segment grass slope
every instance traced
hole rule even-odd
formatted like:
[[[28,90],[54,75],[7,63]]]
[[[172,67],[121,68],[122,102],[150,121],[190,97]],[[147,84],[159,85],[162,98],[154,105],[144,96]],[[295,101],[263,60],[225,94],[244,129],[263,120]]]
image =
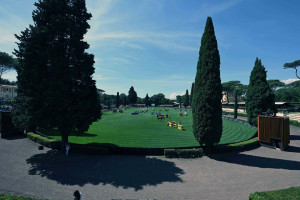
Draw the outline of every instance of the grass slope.
[[[139,108],[136,109],[132,108],[124,111],[124,113],[115,113],[109,112],[103,113],[102,119],[92,124],[87,132],[80,136],[76,136],[72,133],[69,137],[69,142],[73,143],[84,144],[96,143],[106,145],[115,145],[121,147],[125,147],[164,148],[200,146],[195,139],[192,130],[192,115],[191,111],[188,111],[188,116],[179,117],[179,112],[185,112],[177,109],[171,108],[167,111],[163,109],[149,109],[149,111],[145,113],[141,113],[137,115],[131,115],[131,111],[140,110]],[[220,144],[227,144],[242,141],[248,139],[254,135],[256,131],[252,128],[229,120],[223,120],[223,132]],[[183,131],[177,129],[177,127],[168,127],[167,125],[169,119],[175,121],[181,121],[185,130]],[[168,114],[170,118],[161,120],[157,120],[156,115],[150,115],[154,111],[164,114]],[[47,131],[45,133],[57,139],[62,139],[57,131]]]

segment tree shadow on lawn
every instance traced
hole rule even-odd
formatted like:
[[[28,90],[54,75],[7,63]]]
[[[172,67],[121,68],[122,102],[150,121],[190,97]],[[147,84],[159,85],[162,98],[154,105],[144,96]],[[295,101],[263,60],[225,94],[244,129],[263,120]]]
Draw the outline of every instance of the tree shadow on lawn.
[[[235,152],[236,153],[223,153],[211,155],[208,155],[209,158],[219,161],[224,162],[242,165],[261,168],[284,169],[289,170],[300,170],[300,161],[286,160],[274,158],[261,157],[257,156],[243,154]],[[299,147],[295,147],[297,148],[298,151]]]
[[[149,185],[156,185],[165,182],[182,182],[182,180],[179,176],[185,172],[181,169],[176,167],[174,163],[156,158],[151,158],[143,156],[123,156],[119,155],[103,156],[96,155],[94,156],[77,154],[73,153],[69,157],[65,157],[62,153],[54,150],[49,150],[48,152],[34,155],[26,160],[31,166],[28,172],[31,175],[39,175],[55,181],[60,184],[65,185],[77,185],[82,186],[89,183],[94,185],[103,184],[110,184],[116,187],[121,187],[125,189],[129,188],[133,188],[137,191],[143,189],[144,186]]]

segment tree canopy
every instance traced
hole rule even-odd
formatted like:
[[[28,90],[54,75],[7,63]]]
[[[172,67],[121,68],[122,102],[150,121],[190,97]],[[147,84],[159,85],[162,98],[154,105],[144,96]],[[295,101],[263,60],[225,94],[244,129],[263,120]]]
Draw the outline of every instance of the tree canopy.
[[[295,72],[298,79],[300,79],[300,77],[298,75],[297,71],[297,67],[299,67],[300,65],[300,60],[296,60],[296,61],[290,63],[286,63],[282,66],[286,69],[288,68],[292,68],[295,69]]]
[[[274,91],[278,88],[280,87],[284,87],[285,85],[286,84],[282,82],[277,79],[270,79],[272,80],[267,80],[268,83],[271,89]]]
[[[251,72],[249,84],[247,92],[246,103],[246,109],[248,117],[248,122],[252,125],[258,126],[257,125],[257,115],[263,114],[263,112],[266,112],[273,113],[277,111],[275,105],[275,97],[266,79],[267,75],[266,76],[266,71],[260,59],[256,58],[254,67],[252,71]]]
[[[91,19],[91,14],[87,12],[85,0],[41,0],[34,4],[36,8],[32,14],[34,25],[31,25],[20,34],[16,36],[18,40],[18,49],[14,51],[20,63],[16,69],[18,74],[18,95],[16,99],[16,105],[13,112],[13,121],[17,126],[31,131],[35,131],[36,127],[51,129],[56,127],[62,136],[62,151],[68,142],[68,135],[73,132],[80,134],[87,130],[90,124],[101,117],[101,107],[95,83],[92,77],[95,70],[94,65],[94,56],[86,52],[89,47],[88,43],[82,40],[90,27],[87,21]]]

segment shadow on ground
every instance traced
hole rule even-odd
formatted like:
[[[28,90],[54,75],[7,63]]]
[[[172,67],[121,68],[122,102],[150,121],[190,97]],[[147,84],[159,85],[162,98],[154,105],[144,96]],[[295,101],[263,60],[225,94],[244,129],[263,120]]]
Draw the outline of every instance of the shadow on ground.
[[[257,156],[249,155],[238,153],[222,153],[220,154],[208,155],[210,158],[218,161],[236,164],[254,167],[263,168],[281,169],[292,170],[300,170],[300,161],[286,160],[274,158],[261,157]],[[297,147],[293,147],[298,151],[300,149]]]
[[[14,140],[23,139],[27,137],[25,134],[18,134],[20,135],[16,135],[2,138],[0,139],[10,140]]]
[[[300,140],[300,135],[290,135],[290,140]]]
[[[165,182],[182,182],[182,180],[179,176],[185,172],[176,166],[173,162],[142,156],[123,156],[119,155],[109,156],[91,156],[87,155],[73,154],[66,158],[62,153],[54,150],[47,151],[49,152],[34,155],[25,161],[31,166],[29,172],[30,175],[39,175],[55,181],[64,185],[77,185],[82,186],[89,183],[94,185],[103,184],[110,184],[116,187],[129,188],[133,188],[136,190],[140,190],[147,185],[156,185]]]

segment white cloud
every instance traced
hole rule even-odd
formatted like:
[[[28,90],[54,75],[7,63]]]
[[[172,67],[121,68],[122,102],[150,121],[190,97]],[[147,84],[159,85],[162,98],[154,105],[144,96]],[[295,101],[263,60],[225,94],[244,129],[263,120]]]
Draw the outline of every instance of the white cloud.
[[[185,95],[185,92],[179,93],[179,94],[175,92],[174,92],[170,94],[169,98],[172,99],[176,99],[176,96],[181,95],[179,96]]]
[[[286,84],[293,83],[291,82],[299,81],[299,79],[288,79],[286,80],[281,80],[281,82],[284,82]]]
[[[17,74],[15,70],[11,71],[10,71],[3,74],[2,77],[4,79],[8,79],[10,81],[17,81]]]
[[[197,13],[198,16],[195,18],[200,19],[206,19],[207,16],[211,16],[215,14],[217,14],[228,9],[237,4],[242,1],[240,0],[229,0],[222,3],[216,2],[218,3],[203,3],[202,5]],[[211,1],[209,2],[213,2],[215,1]]]
[[[104,80],[108,80],[117,79],[117,77],[103,77],[103,76],[98,74],[94,74],[93,77],[94,80],[99,81]]]

